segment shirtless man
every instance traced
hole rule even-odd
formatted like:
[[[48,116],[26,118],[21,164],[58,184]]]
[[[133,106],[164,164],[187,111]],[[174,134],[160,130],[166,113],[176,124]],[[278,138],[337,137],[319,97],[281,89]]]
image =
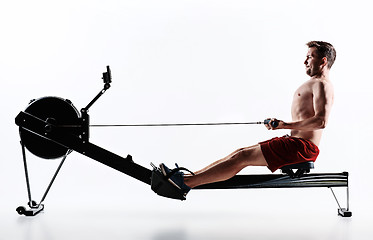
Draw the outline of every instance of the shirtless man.
[[[235,175],[244,168],[248,166],[266,166],[273,172],[285,165],[294,164],[307,161],[315,161],[319,153],[318,144],[319,146],[323,130],[326,126],[333,102],[333,86],[329,79],[329,71],[335,60],[336,54],[334,47],[328,43],[320,41],[312,41],[307,44],[308,50],[305,62],[306,72],[311,78],[301,85],[295,92],[291,109],[292,118],[292,122],[286,122],[272,118],[266,126],[268,130],[285,129],[291,129],[291,135],[273,139],[248,147],[240,148],[227,156],[190,175],[185,175],[178,168],[172,171],[162,163],[160,168],[165,176],[169,177],[169,181],[178,188],[186,195],[190,189],[200,185],[229,179]],[[273,128],[272,124],[274,121],[278,122],[278,126]]]

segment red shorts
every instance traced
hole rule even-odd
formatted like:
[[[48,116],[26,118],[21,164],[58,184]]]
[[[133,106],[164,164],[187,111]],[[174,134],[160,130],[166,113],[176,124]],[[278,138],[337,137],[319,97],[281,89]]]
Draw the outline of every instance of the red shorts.
[[[310,141],[300,138],[288,136],[283,137],[276,137],[266,141],[259,143],[261,147],[262,152],[267,162],[269,169],[273,172],[282,167],[288,165],[295,164],[308,161],[315,161],[319,153],[319,149],[315,144]]]

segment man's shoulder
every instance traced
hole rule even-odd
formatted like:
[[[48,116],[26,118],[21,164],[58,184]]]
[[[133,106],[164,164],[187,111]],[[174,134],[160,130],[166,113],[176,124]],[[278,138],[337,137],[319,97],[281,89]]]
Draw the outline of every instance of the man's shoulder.
[[[317,81],[315,81],[315,86],[319,87],[328,88],[333,88],[333,85],[331,81],[327,79],[317,79]]]
[[[333,89],[333,85],[330,80],[321,78],[314,78],[309,80],[307,85],[308,85],[313,89],[317,89],[324,88],[322,89],[328,88]]]
[[[331,82],[331,81],[324,79],[314,79],[311,83],[310,88],[313,93],[314,94],[319,95],[323,95],[326,97],[332,97],[333,99],[334,93],[334,88],[332,83]]]

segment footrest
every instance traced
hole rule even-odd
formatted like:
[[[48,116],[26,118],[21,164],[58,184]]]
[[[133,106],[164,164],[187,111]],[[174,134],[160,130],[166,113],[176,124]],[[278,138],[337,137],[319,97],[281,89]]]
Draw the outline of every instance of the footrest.
[[[164,177],[162,173],[158,168],[154,168],[152,172],[151,183],[151,189],[156,193],[161,196],[169,198],[182,200],[186,200],[184,193],[173,185]]]

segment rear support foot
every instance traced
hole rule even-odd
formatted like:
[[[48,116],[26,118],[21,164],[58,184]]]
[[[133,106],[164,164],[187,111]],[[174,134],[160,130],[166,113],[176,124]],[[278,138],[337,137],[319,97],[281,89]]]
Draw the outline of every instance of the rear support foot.
[[[350,217],[352,216],[352,212],[345,208],[339,208],[338,211],[338,215],[344,217]]]
[[[338,205],[338,215],[344,217],[351,217],[353,212],[349,211],[349,189],[347,185],[347,191],[346,189],[347,195],[347,208],[342,208],[332,188],[330,186],[330,189]]]

